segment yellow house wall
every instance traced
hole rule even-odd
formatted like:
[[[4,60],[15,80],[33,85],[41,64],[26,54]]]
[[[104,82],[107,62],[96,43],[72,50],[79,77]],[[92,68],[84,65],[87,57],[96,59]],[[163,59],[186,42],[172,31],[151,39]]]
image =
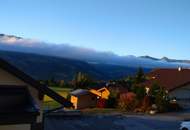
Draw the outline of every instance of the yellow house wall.
[[[31,125],[29,124],[20,124],[18,125],[0,125],[0,130],[30,130],[31,129]]]
[[[43,113],[42,115],[43,110],[42,109],[42,105],[43,101],[38,99],[38,96],[39,94],[37,90],[28,84],[19,79],[15,76],[7,72],[2,69],[0,69],[0,85],[24,85],[28,87],[30,93],[34,99],[37,105],[37,106],[40,110],[40,114],[37,119],[37,122],[42,122],[42,117]]]
[[[85,95],[81,95],[77,97],[73,96],[71,96],[71,101],[74,105],[74,108],[77,109],[81,109],[86,108],[95,107],[97,102],[97,99],[95,95],[87,94]]]
[[[110,92],[107,90],[106,90],[102,92],[102,98],[107,99],[109,98]]]
[[[77,109],[77,104],[78,98],[74,96],[71,96],[71,103],[73,103],[75,109]]]

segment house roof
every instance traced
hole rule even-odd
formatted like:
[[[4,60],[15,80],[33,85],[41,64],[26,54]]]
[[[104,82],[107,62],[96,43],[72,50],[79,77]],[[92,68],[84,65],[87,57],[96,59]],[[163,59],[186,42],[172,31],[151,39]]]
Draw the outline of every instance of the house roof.
[[[73,91],[69,94],[76,96],[79,96],[89,94],[91,93],[87,90],[85,89],[77,89]]]
[[[108,98],[110,94],[109,90],[105,87],[103,87],[97,90],[93,89],[88,90],[91,92],[91,93],[102,98],[107,99],[108,99]],[[103,92],[107,92],[104,94],[102,94]]]
[[[48,95],[50,97],[61,104],[66,107],[68,107],[72,106],[72,103],[71,102],[67,100],[63,97],[46,86],[41,84],[30,76],[25,73],[16,67],[5,60],[1,58],[0,59],[0,68],[2,68],[4,70],[17,77],[21,80],[27,83],[39,91],[40,93]]]
[[[190,69],[157,69],[147,74],[147,76],[149,79],[143,83],[143,85],[148,86],[150,87],[153,83],[157,83],[161,86],[165,87],[168,91],[171,91],[179,87],[183,86],[187,84],[190,84]]]

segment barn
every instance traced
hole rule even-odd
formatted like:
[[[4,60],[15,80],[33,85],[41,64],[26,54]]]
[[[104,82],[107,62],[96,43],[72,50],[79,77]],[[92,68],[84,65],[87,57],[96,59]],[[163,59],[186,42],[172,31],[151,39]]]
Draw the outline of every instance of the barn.
[[[179,68],[177,69],[156,69],[146,75],[148,79],[144,84],[146,88],[150,88],[153,83],[157,83],[161,86],[163,87],[168,91],[170,99],[175,99],[178,104],[185,109],[190,109],[190,69],[185,69]]]

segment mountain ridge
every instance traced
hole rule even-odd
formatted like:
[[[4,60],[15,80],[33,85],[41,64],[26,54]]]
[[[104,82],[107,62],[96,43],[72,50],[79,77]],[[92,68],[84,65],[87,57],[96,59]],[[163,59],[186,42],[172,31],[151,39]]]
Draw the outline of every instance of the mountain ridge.
[[[140,67],[145,68],[175,68],[179,67],[190,68],[190,61],[186,60],[180,60],[170,59],[166,57],[160,58],[162,59],[152,57],[150,56],[143,56],[137,57],[132,55],[124,56],[120,56],[114,53],[110,52],[100,52],[92,49],[73,46],[66,44],[52,44],[40,41],[19,37],[12,35],[1,34],[0,37],[0,50],[18,52],[35,54],[65,58],[83,61],[89,63],[111,65],[121,66],[128,67],[132,67],[136,68]]]
[[[28,74],[34,78],[38,80],[46,80],[54,78],[54,79],[59,80],[63,80],[61,79],[68,81],[72,80],[74,76],[77,72],[82,72],[88,74],[91,78],[99,80],[107,80],[123,78],[124,77],[135,74],[138,68],[119,66],[115,65],[101,64],[90,64],[84,61],[77,60],[65,58],[51,56],[47,56],[29,53],[14,52],[6,51],[0,51],[0,58],[2,58],[6,60],[20,69]],[[149,69],[144,68],[145,72],[147,72],[151,70]]]
[[[143,58],[150,59],[158,61],[161,60],[169,62],[177,62],[186,63],[190,64],[190,60],[183,60],[175,59],[171,59],[167,57],[165,57],[165,56],[159,59],[160,58],[157,58],[146,55],[147,56],[140,56],[140,58]]]

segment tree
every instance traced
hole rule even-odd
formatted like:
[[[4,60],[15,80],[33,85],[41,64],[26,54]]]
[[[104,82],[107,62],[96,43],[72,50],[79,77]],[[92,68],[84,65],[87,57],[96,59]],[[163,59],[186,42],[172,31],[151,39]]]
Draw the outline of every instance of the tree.
[[[159,84],[155,82],[154,82],[151,87],[150,92],[149,90],[149,95],[153,96],[151,97],[156,97],[156,96],[159,92],[161,88]]]
[[[137,84],[141,83],[145,81],[145,77],[143,69],[140,67],[137,71],[135,78],[135,83]]]
[[[134,83],[134,81],[133,77],[129,76],[128,77],[124,79],[126,85],[125,85],[128,89],[130,92]]]
[[[50,77],[52,78],[47,81],[48,86],[54,87],[58,85],[57,84],[56,81],[54,77]]]
[[[153,85],[152,85],[149,93],[151,97],[153,97],[155,103],[157,107],[159,112],[164,112],[168,110],[169,108],[169,99],[168,94],[164,87],[162,87],[157,83],[153,83]]]
[[[146,91],[144,86],[141,86],[133,85],[132,89],[132,93],[133,91],[135,93],[138,100],[142,100],[145,96],[146,95]]]
[[[169,107],[169,101],[168,94],[164,88],[162,87],[160,87],[160,89],[156,95],[155,99],[155,103],[158,108],[159,113],[160,112],[164,112],[168,111]]]
[[[138,100],[136,98],[136,94],[132,92],[130,92],[121,94],[120,95],[118,103],[118,108],[122,110],[128,111],[132,111],[136,108],[138,104]]]
[[[60,87],[64,87],[65,85],[65,81],[64,80],[60,80],[59,83],[59,84]]]
[[[91,80],[88,75],[81,72],[78,72],[75,76],[73,81],[74,83],[74,85],[75,89],[80,88],[84,88],[82,89],[87,88],[88,88],[88,87],[91,82]]]

